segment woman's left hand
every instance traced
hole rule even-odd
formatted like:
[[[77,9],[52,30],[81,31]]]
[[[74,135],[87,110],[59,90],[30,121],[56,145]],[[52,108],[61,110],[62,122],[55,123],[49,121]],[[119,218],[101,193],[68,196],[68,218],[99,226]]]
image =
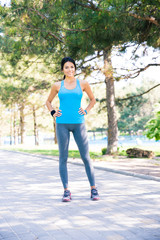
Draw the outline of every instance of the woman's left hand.
[[[86,115],[86,113],[83,108],[79,108],[79,111],[78,111],[80,115]]]

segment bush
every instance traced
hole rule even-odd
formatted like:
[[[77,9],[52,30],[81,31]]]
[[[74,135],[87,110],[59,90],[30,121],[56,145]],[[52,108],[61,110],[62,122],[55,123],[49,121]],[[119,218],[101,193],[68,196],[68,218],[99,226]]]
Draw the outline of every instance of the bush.
[[[105,155],[107,151],[107,148],[104,148],[100,151],[102,151],[102,155]]]
[[[145,127],[148,129],[145,134],[146,134],[146,136],[150,139],[156,138],[155,139],[156,141],[160,140],[160,111],[158,111],[155,116],[155,118],[150,120],[146,125]]]
[[[127,155],[125,150],[123,150],[119,152],[119,156],[126,156]]]

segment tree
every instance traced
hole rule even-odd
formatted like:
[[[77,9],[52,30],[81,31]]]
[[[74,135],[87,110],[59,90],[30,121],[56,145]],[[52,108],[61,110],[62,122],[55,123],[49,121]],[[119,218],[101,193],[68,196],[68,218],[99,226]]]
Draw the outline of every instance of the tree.
[[[105,76],[106,88],[107,96],[106,96],[108,116],[108,142],[107,153],[111,153],[117,151],[117,122],[115,110],[114,82],[113,71],[111,63],[111,51],[113,46],[121,44],[123,51],[126,49],[129,42],[140,43],[146,41],[147,43],[156,47],[158,46],[158,31],[159,25],[151,23],[151,19],[143,16],[145,9],[151,10],[156,15],[156,19],[158,19],[158,1],[154,4],[150,3],[150,1],[142,1],[142,3],[130,1],[108,1],[110,2],[102,1],[73,1],[75,5],[68,8],[68,21],[70,27],[75,26],[76,29],[80,28],[83,29],[85,28],[90,30],[82,32],[78,31],[75,34],[71,32],[67,35],[72,37],[69,46],[68,44],[69,51],[76,59],[80,54],[81,58],[97,52],[97,58],[102,55],[104,59],[104,65],[103,72]],[[155,38],[152,37],[153,30],[156,34]],[[136,15],[138,10],[141,15]],[[85,64],[85,61],[81,62]],[[136,18],[136,20],[132,18]]]
[[[4,104],[2,104],[1,100],[0,102],[0,126],[1,124],[0,133],[0,145],[1,145],[3,141],[3,137],[5,136],[9,136],[10,134],[10,115],[9,111],[5,111],[6,109]]]
[[[118,129],[121,131],[125,132],[138,131],[139,129],[143,130],[144,129],[143,122],[147,120],[146,116],[140,117],[140,111],[144,104],[145,103],[147,102],[147,99],[146,99],[141,96],[140,97],[130,98],[128,100],[121,102],[123,101],[118,102],[117,100],[117,104],[119,108],[120,116],[118,120]],[[132,92],[132,96],[137,94],[134,93],[134,95]]]
[[[31,92],[37,89],[39,90],[40,89],[45,87],[43,86],[47,86],[42,82],[38,82],[31,78],[26,78],[28,77],[24,78],[23,78],[16,81],[6,82],[0,82],[0,87],[1,95],[0,97],[2,102],[7,106],[12,106],[15,104],[17,105],[20,113],[20,122],[19,120],[20,126],[20,130],[21,142],[23,145],[24,141],[24,131],[25,131],[24,127],[25,123],[24,119],[25,117],[24,110],[27,103],[27,99]],[[11,111],[11,115],[12,117],[12,113]],[[13,121],[13,116],[12,119]],[[32,89],[31,87],[32,85]]]
[[[21,54],[21,49],[19,49],[20,57],[17,61],[16,54],[16,50],[15,46],[16,39],[5,35],[1,37],[1,44],[2,48],[0,65],[1,63],[0,74],[0,85],[1,95],[0,97],[2,101],[7,107],[11,108],[10,115],[11,113],[10,134],[12,140],[12,135],[14,135],[14,141],[16,144],[16,133],[21,135],[21,143],[25,142],[24,141],[25,121],[24,121],[26,114],[25,109],[28,104],[28,98],[32,93],[37,92],[42,90],[40,89],[48,89],[50,86],[50,79],[46,73],[45,74],[47,79],[43,79],[44,75],[44,71],[47,73],[48,69],[44,62],[40,57],[32,56],[27,55],[25,56]],[[15,106],[19,112],[19,120],[20,130],[16,132],[16,111],[14,110]],[[35,120],[35,111],[33,111],[33,119]],[[35,138],[37,138],[37,130],[35,130],[36,135]],[[38,125],[34,122],[34,127]],[[37,59],[39,60],[38,65],[37,64]],[[35,101],[35,108],[37,108]],[[41,74],[41,76],[38,75]]]

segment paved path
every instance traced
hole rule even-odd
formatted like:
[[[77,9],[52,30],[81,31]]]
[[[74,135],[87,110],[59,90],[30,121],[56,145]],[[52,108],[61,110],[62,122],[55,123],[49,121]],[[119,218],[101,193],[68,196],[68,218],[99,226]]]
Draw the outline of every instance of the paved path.
[[[9,152],[1,150],[0,155],[0,240],[160,240],[160,183],[156,181],[133,177],[97,169],[95,171],[98,189],[101,197],[100,201],[94,202],[90,200],[90,194],[88,181],[83,167],[68,162],[70,185],[72,193],[73,201],[69,203],[62,203],[61,199],[63,191],[58,172],[58,162],[48,158],[26,154]]]
[[[128,158],[121,156],[116,157],[118,158],[114,158],[110,156],[106,156],[108,157],[105,157],[105,161],[96,161],[95,160],[94,165],[98,167],[103,167],[104,170],[104,168],[107,170],[113,171],[119,173],[117,172],[124,174],[134,176],[132,175],[139,177],[148,179],[152,179],[160,182],[160,160],[143,158]]]

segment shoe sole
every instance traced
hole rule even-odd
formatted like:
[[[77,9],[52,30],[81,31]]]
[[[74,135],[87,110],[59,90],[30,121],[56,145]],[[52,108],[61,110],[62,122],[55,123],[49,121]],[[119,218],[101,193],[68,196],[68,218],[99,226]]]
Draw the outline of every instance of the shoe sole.
[[[71,195],[70,193],[70,198],[68,199],[62,199],[62,202],[70,202],[72,200]]]
[[[66,200],[68,199],[64,200],[61,201],[63,202],[70,202],[72,200],[70,199]]]
[[[92,198],[92,197],[90,198],[94,201],[100,200],[100,198],[98,197]]]
[[[95,200],[95,198],[91,200],[96,201],[100,200],[101,199],[97,198]]]

